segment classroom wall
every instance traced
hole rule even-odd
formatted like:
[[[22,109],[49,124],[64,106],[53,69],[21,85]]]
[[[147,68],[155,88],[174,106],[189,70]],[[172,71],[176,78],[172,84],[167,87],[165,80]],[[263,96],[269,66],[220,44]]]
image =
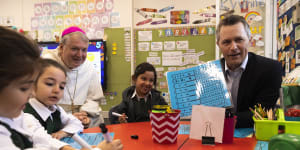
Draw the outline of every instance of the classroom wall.
[[[166,12],[160,13],[159,14],[165,15],[168,21],[168,22],[164,24],[156,25],[147,24],[140,26],[136,26],[137,22],[145,20],[146,18],[135,12],[134,13],[134,27],[137,28],[147,28],[168,27],[189,26],[190,26],[194,20],[202,18],[197,14],[193,14],[193,12],[198,10],[203,9],[209,6],[214,5],[216,4],[216,0],[201,0],[203,1],[195,0],[134,0],[134,9],[137,8],[154,8],[158,10],[169,6],[174,6],[174,9],[171,10]],[[182,24],[176,25],[170,24],[169,20],[170,16],[170,11],[174,11],[172,10],[186,10],[190,11],[190,20],[188,24]],[[212,13],[215,13],[217,9],[213,9],[209,10],[204,12]],[[216,23],[212,23],[212,21],[210,22],[200,24],[203,25],[213,25]],[[161,20],[163,19],[158,19],[154,18],[153,20]],[[149,14],[154,14],[152,13],[146,13]]]
[[[13,18],[14,21],[13,25],[24,30],[30,30],[31,28],[31,19],[34,15],[34,4],[36,3],[40,3],[58,1],[64,1],[62,0],[0,0],[0,17],[8,17]],[[132,0],[114,0],[114,7],[113,12],[119,12],[120,14],[120,27],[130,27],[131,25],[131,16],[130,12],[132,8],[131,1]]]

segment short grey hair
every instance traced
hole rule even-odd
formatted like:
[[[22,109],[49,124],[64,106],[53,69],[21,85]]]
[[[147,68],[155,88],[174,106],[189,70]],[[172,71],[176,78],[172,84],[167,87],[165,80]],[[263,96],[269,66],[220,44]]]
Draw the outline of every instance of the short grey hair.
[[[221,20],[217,27],[216,34],[217,38],[217,42],[219,41],[220,37],[220,30],[222,26],[227,26],[234,25],[240,22],[243,24],[244,28],[249,39],[251,38],[251,32],[250,28],[248,24],[244,18],[244,17],[237,15],[231,15]]]
[[[88,37],[83,33],[81,32],[72,32],[74,33],[70,33],[65,35],[61,38],[60,44],[61,44],[65,45],[67,41],[70,37],[76,35],[80,35],[78,36],[82,39],[81,40],[88,43],[89,41]]]

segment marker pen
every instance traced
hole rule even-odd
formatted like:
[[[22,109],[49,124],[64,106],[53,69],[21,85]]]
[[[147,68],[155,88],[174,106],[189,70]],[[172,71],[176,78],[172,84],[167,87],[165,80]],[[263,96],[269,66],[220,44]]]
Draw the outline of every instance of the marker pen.
[[[101,131],[103,134],[104,139],[108,142],[111,142],[112,140],[111,136],[109,134],[108,129],[107,129],[105,124],[103,123],[102,122],[99,126],[101,130]]]
[[[147,12],[157,12],[157,9],[149,8],[141,8],[140,10]]]
[[[174,9],[174,6],[170,6],[163,8],[158,11],[160,12],[165,12],[169,10]]]
[[[138,13],[145,18],[149,17],[148,16],[145,12],[140,11],[139,9],[135,9],[137,13]]]
[[[123,116],[124,115],[114,112],[112,112],[112,115],[119,117]],[[128,119],[128,117],[125,118]]]
[[[90,150],[93,150],[93,148],[84,140],[76,133],[74,133],[72,137],[74,140],[84,148],[86,148]]]
[[[152,22],[152,18],[145,20],[137,23],[136,26],[143,25],[147,23]]]
[[[160,21],[155,21],[151,22],[151,25],[156,25],[160,24],[167,23],[167,20],[158,20]]]

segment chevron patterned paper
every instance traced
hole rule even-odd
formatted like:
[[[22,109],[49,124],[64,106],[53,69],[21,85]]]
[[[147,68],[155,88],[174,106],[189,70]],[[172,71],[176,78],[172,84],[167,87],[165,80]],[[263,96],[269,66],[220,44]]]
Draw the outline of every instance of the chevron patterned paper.
[[[165,144],[172,144],[177,142],[177,137],[180,124],[180,110],[175,110],[175,113],[152,113],[151,112],[150,117],[152,128],[152,138],[154,142]]]

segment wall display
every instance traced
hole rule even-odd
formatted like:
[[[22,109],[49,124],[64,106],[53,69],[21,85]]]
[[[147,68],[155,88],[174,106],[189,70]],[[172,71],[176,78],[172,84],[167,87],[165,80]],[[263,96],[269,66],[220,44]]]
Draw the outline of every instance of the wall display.
[[[80,0],[78,1],[72,0],[68,1],[58,1],[52,2],[34,3],[34,17],[31,18],[31,31],[38,31],[39,37],[38,41],[52,41],[56,38],[51,36],[55,35],[54,34],[54,30],[62,30],[70,26],[74,26],[75,25],[80,27],[87,32],[87,36],[91,39],[96,39],[103,38],[103,33],[104,28],[112,26],[120,26],[120,21],[118,12],[112,12],[113,8],[114,2],[113,0]]]
[[[134,17],[134,21],[135,27],[140,28],[168,27],[183,26],[188,26],[197,24],[200,25],[214,25],[216,22],[216,1],[210,0],[204,1],[200,1],[201,5],[196,5],[200,2],[196,0],[181,1],[177,0],[164,1],[156,0],[148,1],[144,0],[134,1],[134,12],[133,10]],[[174,32],[175,35],[181,35]]]
[[[264,0],[242,0],[244,1],[238,0],[220,0],[220,13],[221,19],[228,15],[233,14],[243,16],[248,23],[249,24],[252,36],[251,44],[249,49],[248,50],[257,54],[260,55],[264,56],[265,54],[265,25],[264,27],[266,14],[265,13],[266,9],[265,5],[266,1]]]
[[[196,33],[192,34],[191,29],[196,29],[203,28],[207,31],[210,27],[214,32],[215,28],[214,26],[191,26],[189,27],[174,27],[151,29],[139,29],[135,30],[135,58],[135,65],[139,64],[146,61],[154,65],[158,73],[157,84],[157,89],[163,92],[168,97],[168,92],[166,78],[165,74],[169,71],[174,71],[192,67],[201,63],[215,59],[215,34],[203,34],[203,35]],[[184,34],[177,35],[176,32],[177,31]]]
[[[277,38],[278,62],[279,61],[282,63],[283,71],[286,75],[298,66],[300,65],[299,57],[300,41],[300,33],[299,35],[300,22],[297,22],[297,17],[299,17],[299,14],[295,13],[300,10],[300,1],[296,0],[284,1],[277,0],[278,10],[278,14],[277,33],[278,31]]]

